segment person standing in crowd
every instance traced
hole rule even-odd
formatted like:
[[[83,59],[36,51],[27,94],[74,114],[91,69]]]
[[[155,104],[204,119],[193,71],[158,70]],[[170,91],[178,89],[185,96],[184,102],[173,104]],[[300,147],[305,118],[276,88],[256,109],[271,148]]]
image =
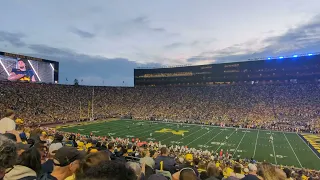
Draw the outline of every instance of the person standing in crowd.
[[[134,171],[134,170],[124,163],[117,161],[104,161],[98,165],[90,167],[85,171],[83,176],[79,177],[76,174],[77,180],[104,180],[108,179],[117,180],[137,180],[137,177]]]
[[[54,143],[50,145],[49,148],[48,158],[45,163],[42,164],[42,172],[45,173],[50,173],[48,174],[52,173],[52,172],[54,168],[54,163],[53,159],[56,152],[58,150],[63,147],[61,143]]]
[[[50,175],[49,173],[43,174],[40,178],[40,180],[64,180],[68,177],[74,175],[74,174],[78,169],[80,167],[80,163],[83,157],[83,153],[82,155],[75,147],[62,147],[56,151],[56,153],[53,158],[54,166],[53,172]]]
[[[12,167],[7,169],[4,178],[4,180],[36,180],[38,175],[40,174],[41,168],[41,158],[40,154],[37,149],[34,147],[25,151],[19,156],[16,164]]]
[[[9,131],[14,131],[16,128],[16,124],[14,120],[13,120],[15,117],[15,112],[13,110],[9,109],[7,109],[5,113],[5,117],[0,120],[0,133],[3,134]]]
[[[248,167],[249,171],[248,175],[247,175],[243,178],[241,179],[244,180],[260,180],[257,174],[257,168],[255,164],[249,164]]]
[[[15,145],[15,142],[0,134],[0,155],[1,153],[0,160],[0,180],[1,178],[2,180],[5,175],[6,169],[11,167],[15,164],[17,157],[17,149]]]
[[[168,148],[164,147],[163,146],[160,150],[160,156],[158,156],[155,160],[155,169],[159,170],[163,170],[168,171],[172,174],[176,172],[176,164],[173,158],[169,157],[169,152]]]

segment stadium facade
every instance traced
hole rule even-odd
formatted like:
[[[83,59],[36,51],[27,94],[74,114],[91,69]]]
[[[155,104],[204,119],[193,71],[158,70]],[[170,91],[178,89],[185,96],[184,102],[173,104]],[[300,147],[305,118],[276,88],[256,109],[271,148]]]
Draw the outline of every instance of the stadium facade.
[[[236,84],[249,83],[254,84],[282,82],[290,82],[295,83],[305,81],[309,82],[312,81],[320,81],[320,55],[306,54],[308,55],[300,56],[295,55],[290,57],[269,58],[266,60],[259,60],[240,62],[191,66],[167,68],[140,68],[134,70],[134,86],[197,86],[221,84]]]

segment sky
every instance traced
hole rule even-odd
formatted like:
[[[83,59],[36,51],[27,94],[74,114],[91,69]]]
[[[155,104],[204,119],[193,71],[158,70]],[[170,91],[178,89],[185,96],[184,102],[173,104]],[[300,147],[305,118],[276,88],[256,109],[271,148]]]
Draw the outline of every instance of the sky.
[[[63,84],[70,84],[74,78],[81,80],[83,85],[133,86],[133,72],[135,67],[156,67],[182,65],[194,65],[240,61],[256,58],[275,56],[283,56],[295,54],[315,53],[320,51],[320,0],[314,0],[197,0],[114,0],[96,0],[92,1],[82,0],[57,0],[53,1],[31,0],[26,1],[16,0],[1,1],[0,12],[0,51],[21,54],[43,58],[60,62],[59,82]]]

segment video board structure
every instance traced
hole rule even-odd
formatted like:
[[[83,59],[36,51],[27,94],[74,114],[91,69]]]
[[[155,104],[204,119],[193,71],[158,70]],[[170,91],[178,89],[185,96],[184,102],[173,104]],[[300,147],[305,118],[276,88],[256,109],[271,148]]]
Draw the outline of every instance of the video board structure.
[[[249,61],[228,63],[193,66],[166,68],[142,68],[134,70],[134,82],[135,86],[181,86],[204,85],[224,84],[255,83],[293,82],[295,83],[299,81],[319,81],[320,77],[320,55],[313,55],[309,54],[304,56],[281,57],[273,59]]]
[[[0,81],[12,81],[31,82],[54,83],[58,83],[59,77],[59,62],[33,57],[23,55],[4,52],[0,52]]]

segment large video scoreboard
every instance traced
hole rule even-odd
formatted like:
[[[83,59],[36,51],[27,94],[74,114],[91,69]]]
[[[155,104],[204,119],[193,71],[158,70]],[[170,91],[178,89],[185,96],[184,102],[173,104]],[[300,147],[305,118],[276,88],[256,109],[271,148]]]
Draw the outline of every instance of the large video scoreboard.
[[[59,69],[59,62],[44,59],[11,53],[3,52],[0,51],[0,81],[12,81],[31,82],[54,83],[58,83]]]
[[[280,57],[275,59],[250,61],[229,63],[204,65],[196,66],[191,66],[168,68],[161,68],[147,69],[142,68],[134,70],[134,81],[135,86],[176,86],[205,85],[221,84],[242,83],[252,83],[282,81],[286,82],[309,81],[319,81],[320,77],[320,55],[312,55],[310,54],[305,56]]]

